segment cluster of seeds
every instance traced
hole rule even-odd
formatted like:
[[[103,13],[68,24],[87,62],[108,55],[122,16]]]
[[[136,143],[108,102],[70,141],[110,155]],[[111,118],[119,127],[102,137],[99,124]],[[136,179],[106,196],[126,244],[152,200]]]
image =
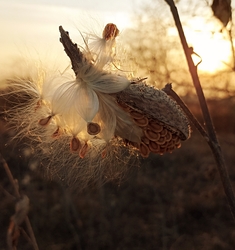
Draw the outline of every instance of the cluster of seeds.
[[[119,103],[122,108],[127,112],[128,112],[134,121],[136,125],[137,125],[142,129],[143,135],[141,138],[141,142],[139,143],[128,141],[126,140],[127,143],[138,149],[142,157],[148,157],[150,152],[156,153],[161,155],[167,152],[171,153],[175,148],[180,148],[181,144],[181,140],[177,134],[171,131],[162,123],[153,118],[149,118],[144,114],[139,111],[137,111],[123,103]]]

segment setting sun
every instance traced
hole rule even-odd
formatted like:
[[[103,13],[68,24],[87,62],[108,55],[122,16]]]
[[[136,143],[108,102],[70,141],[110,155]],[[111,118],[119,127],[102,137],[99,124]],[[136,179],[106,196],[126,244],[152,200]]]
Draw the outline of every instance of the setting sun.
[[[202,20],[196,21],[193,26],[197,29],[196,31],[192,29],[185,28],[186,37],[189,45],[193,47],[195,53],[196,53],[201,57],[202,61],[198,67],[199,70],[202,71],[212,73],[217,71],[222,70],[228,67],[231,54],[231,50],[229,41],[225,39],[226,36],[225,32],[221,32],[217,31],[213,33],[213,29],[211,25],[208,30],[208,27]],[[200,61],[200,58],[196,58],[195,61],[196,63]]]

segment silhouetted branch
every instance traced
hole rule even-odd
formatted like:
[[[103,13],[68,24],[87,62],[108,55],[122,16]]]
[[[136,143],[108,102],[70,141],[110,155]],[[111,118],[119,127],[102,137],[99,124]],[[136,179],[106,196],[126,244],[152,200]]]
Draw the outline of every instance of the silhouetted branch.
[[[232,214],[235,219],[235,199],[234,194],[229,177],[227,170],[226,164],[222,153],[220,145],[217,139],[216,133],[212,122],[206,101],[200,82],[199,77],[197,71],[197,66],[194,65],[191,54],[191,50],[188,46],[182,26],[178,12],[173,0],[165,0],[170,7],[179,35],[183,48],[187,61],[189,69],[193,82],[198,97],[206,127],[209,138],[208,143],[212,151],[217,164],[224,190],[228,200]]]

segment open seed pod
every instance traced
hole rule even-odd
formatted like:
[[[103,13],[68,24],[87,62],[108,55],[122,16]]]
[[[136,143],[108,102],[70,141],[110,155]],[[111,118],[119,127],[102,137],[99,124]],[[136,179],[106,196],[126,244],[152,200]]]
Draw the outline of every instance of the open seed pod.
[[[137,83],[132,85],[123,91],[116,94],[116,98],[118,103],[122,109],[129,113],[136,125],[142,129],[143,133],[140,144],[137,147],[143,157],[148,157],[150,152],[161,154],[167,152],[171,152],[175,149],[181,147],[181,142],[189,138],[190,136],[190,126],[187,117],[177,103],[173,100],[163,91],[147,85],[143,83]],[[134,145],[131,141],[129,145]]]

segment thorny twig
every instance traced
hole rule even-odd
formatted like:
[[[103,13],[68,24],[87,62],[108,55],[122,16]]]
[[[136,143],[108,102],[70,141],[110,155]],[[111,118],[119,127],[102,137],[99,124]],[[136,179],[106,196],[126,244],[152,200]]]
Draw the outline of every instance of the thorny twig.
[[[15,196],[16,198],[20,199],[21,197],[16,181],[13,176],[8,165],[6,161],[3,157],[1,153],[0,154],[0,161],[2,164],[6,172],[10,182],[14,190]],[[39,250],[35,236],[29,219],[27,215],[25,218],[25,221],[26,225],[31,241],[33,246],[35,250]]]
[[[184,51],[187,61],[189,69],[197,94],[203,115],[207,131],[209,138],[208,143],[213,153],[218,169],[225,193],[227,197],[230,208],[234,219],[235,219],[235,200],[234,193],[232,187],[227,170],[226,164],[216,134],[210,115],[204,94],[202,89],[197,71],[197,66],[195,66],[192,59],[190,50],[187,43],[182,26],[178,12],[173,0],[165,0],[170,7],[179,35]]]

